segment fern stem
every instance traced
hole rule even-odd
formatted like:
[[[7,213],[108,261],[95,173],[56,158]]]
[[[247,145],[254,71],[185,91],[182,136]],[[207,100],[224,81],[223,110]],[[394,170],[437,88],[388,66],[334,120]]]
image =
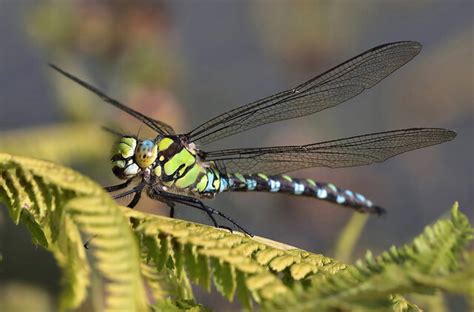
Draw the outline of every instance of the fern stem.
[[[368,214],[353,213],[350,219],[339,236],[336,245],[335,250],[335,254],[334,258],[344,263],[351,263],[353,251],[359,239],[365,225],[368,219]]]

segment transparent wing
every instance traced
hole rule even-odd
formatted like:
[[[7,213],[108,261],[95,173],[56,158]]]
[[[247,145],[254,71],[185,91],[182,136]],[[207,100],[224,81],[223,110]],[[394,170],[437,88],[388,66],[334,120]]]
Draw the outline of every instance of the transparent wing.
[[[68,78],[74,81],[85,88],[99,96],[102,100],[112,105],[129,114],[142,122],[158,133],[164,135],[169,135],[176,134],[172,127],[165,123],[161,121],[153,119],[142,114],[128,107],[116,100],[111,98],[101,91],[91,85],[71,74],[56,66],[50,63],[49,66]]]
[[[234,134],[265,124],[311,114],[339,104],[357,95],[366,89],[370,88],[415,57],[421,51],[421,46],[418,42],[404,41],[385,44],[371,49],[304,83],[294,88],[245,105],[218,116],[197,127],[186,135],[188,139],[203,145]]]
[[[288,146],[261,148],[229,149],[204,153],[205,161],[215,161],[221,172],[249,174],[262,172],[269,175],[282,173],[304,168],[315,167],[324,167],[337,168],[364,165],[376,162],[381,162],[396,155],[412,150],[442,143],[453,139],[457,134],[453,131],[436,128],[412,128],[369,134],[299,146]]]

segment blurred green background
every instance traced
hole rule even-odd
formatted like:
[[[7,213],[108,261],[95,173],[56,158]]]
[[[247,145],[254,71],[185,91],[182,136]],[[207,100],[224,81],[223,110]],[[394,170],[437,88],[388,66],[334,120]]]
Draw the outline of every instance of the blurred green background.
[[[109,94],[146,114],[169,123],[179,132],[184,132],[221,113],[246,103],[294,86],[376,45],[399,40],[416,40],[423,44],[423,50],[414,60],[372,89],[342,105],[309,117],[281,122],[245,132],[206,147],[210,150],[220,148],[302,144],[373,132],[409,127],[444,127],[458,131],[458,137],[452,142],[402,155],[381,164],[334,170],[319,168],[293,173],[298,177],[310,177],[363,193],[390,212],[382,218],[370,217],[354,255],[361,256],[368,247],[375,252],[409,240],[458,200],[463,211],[473,220],[474,98],[474,3],[470,1],[245,1],[28,1],[0,0],[0,151],[49,159],[72,167],[106,185],[116,182],[110,169],[109,154],[113,139],[99,128],[103,124],[130,133],[150,134],[145,127],[49,69],[45,64],[52,62],[103,89]],[[233,217],[252,233],[333,257],[337,236],[352,215],[352,211],[314,200],[281,195],[236,193],[220,195],[211,205]],[[11,223],[7,211],[2,208],[0,215],[0,301],[15,311],[15,304],[34,304],[29,310],[53,310],[60,283],[60,273],[50,255],[32,245],[27,232]],[[201,294],[201,302],[217,310],[236,310],[237,306],[227,305],[221,297]],[[205,223],[207,219],[200,213],[183,206],[177,210],[177,217]],[[167,210],[158,203],[147,200],[139,205],[137,209],[166,215]]]

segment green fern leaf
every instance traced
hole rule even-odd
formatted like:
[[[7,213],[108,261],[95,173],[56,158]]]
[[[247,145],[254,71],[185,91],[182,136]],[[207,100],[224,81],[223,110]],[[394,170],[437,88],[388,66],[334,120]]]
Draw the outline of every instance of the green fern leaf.
[[[105,291],[105,309],[145,310],[147,305],[143,282],[144,278],[153,299],[148,308],[170,311],[206,311],[194,301],[191,282],[200,285],[209,291],[212,281],[217,290],[230,301],[236,296],[244,308],[251,309],[255,301],[267,309],[282,308],[296,310],[361,310],[419,311],[418,307],[403,298],[402,294],[429,294],[439,290],[461,294],[467,296],[474,288],[466,286],[473,276],[472,257],[469,253],[462,262],[459,256],[473,236],[473,230],[467,219],[455,206],[452,211],[451,220],[441,220],[426,229],[413,243],[397,248],[393,247],[375,258],[370,252],[352,267],[327,257],[259,237],[250,238],[245,235],[194,223],[147,214],[120,207],[94,182],[69,169],[47,162],[0,153],[0,201],[6,204],[14,221],[24,223],[32,234],[33,241],[51,251],[64,271],[64,283],[61,307],[65,309],[78,307],[86,297],[92,269],[103,279]],[[83,248],[83,237],[92,238],[89,251]]]
[[[388,297],[390,298],[389,299],[392,303],[392,307],[393,312],[420,312],[422,311],[418,306],[413,304],[409,302],[403,297],[399,295],[392,295]]]
[[[473,290],[472,284],[473,272],[469,263],[471,259],[463,262],[460,258],[463,250],[473,237],[473,230],[466,217],[459,212],[457,202],[452,209],[450,220],[440,220],[431,226],[425,228],[424,232],[411,243],[398,248],[393,247],[375,258],[369,251],[363,260],[357,261],[355,265],[329,276],[313,275],[312,280],[312,287],[297,292],[293,298],[279,297],[275,302],[267,301],[266,308],[271,310],[283,307],[291,307],[294,311],[305,310],[317,310],[321,311],[334,310],[382,310],[415,311],[420,308],[408,302],[398,294],[433,294],[437,290],[441,290],[467,295]]]
[[[155,215],[150,215],[131,210],[124,210],[134,225],[141,247],[148,255],[149,265],[154,265],[158,274],[168,271],[176,276],[187,276],[192,283],[199,284],[209,291],[211,279],[218,291],[229,300],[233,300],[235,294],[244,307],[251,308],[252,301],[261,302],[283,295],[291,295],[293,288],[302,286],[310,280],[311,276],[318,275],[325,276],[334,274],[341,270],[344,270],[347,266],[329,258],[297,249],[293,247],[258,237],[250,238],[240,233],[233,233],[212,227]],[[183,299],[179,294],[174,296],[175,300]]]
[[[335,258],[342,262],[349,263],[351,260],[351,256],[352,252],[355,247],[358,240],[368,219],[369,219],[369,215],[365,214],[361,214],[357,212],[354,212],[351,217],[349,221],[344,228],[340,234],[337,241],[335,249]]]
[[[89,284],[91,265],[83,245],[82,236],[91,237],[97,235],[91,242],[91,254],[94,260],[92,268],[106,281],[105,286],[107,295],[105,309],[114,309],[143,310],[146,306],[145,295],[140,274],[140,260],[136,243],[128,225],[128,221],[113,200],[94,182],[69,169],[48,162],[0,153],[0,200],[7,205],[14,223],[24,222],[31,233],[34,241],[51,251],[63,270],[63,293],[61,301],[61,309],[76,308],[84,301]]]
[[[209,312],[209,310],[192,300],[181,300],[174,302],[169,298],[161,301],[154,305],[154,310],[161,312],[180,312],[184,311],[191,312]]]

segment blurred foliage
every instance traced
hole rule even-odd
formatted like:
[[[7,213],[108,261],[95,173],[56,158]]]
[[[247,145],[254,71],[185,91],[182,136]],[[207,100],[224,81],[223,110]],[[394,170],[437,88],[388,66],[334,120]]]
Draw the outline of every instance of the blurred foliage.
[[[55,306],[52,299],[44,289],[23,283],[17,282],[14,283],[4,284],[0,286],[0,304],[2,312],[14,312],[18,311],[27,312],[45,312],[54,311]],[[28,297],[28,301],[24,299]]]
[[[118,205],[94,182],[72,170],[49,162],[0,153],[0,201],[6,204],[15,223],[24,223],[30,232],[34,243],[47,249],[54,255],[64,274],[64,285],[60,305],[62,309],[77,308],[84,302],[91,279],[91,270],[98,274],[105,286],[102,292],[105,299],[101,310],[125,309],[130,310],[143,310],[147,304],[159,311],[205,311],[204,307],[195,301],[191,284],[196,284],[210,292],[213,283],[216,290],[231,302],[236,295],[243,307],[250,310],[256,302],[265,310],[286,309],[306,311],[310,310],[327,311],[341,310],[362,311],[421,311],[418,306],[406,300],[402,295],[426,294],[437,296],[439,291],[462,295],[473,304],[474,253],[465,251],[466,246],[473,238],[474,230],[455,204],[451,212],[451,219],[442,219],[429,227],[411,243],[398,248],[394,247],[374,258],[370,252],[351,267],[333,259],[258,237],[251,238],[241,234],[180,220],[138,212]],[[147,285],[151,299],[145,296],[144,281]],[[88,241],[89,249],[83,248],[84,240]]]
[[[341,45],[350,45],[361,40],[361,30],[368,17],[377,10],[378,4],[373,2],[370,6],[364,6],[364,10],[341,10],[341,6],[352,7],[358,4],[347,2],[302,0],[298,1],[275,1],[270,7],[266,1],[253,1],[253,16],[255,23],[259,25],[257,29],[260,33],[260,39],[264,42],[263,47],[270,54],[276,54],[280,58],[285,60],[285,64],[289,66],[294,70],[313,75],[315,69],[320,70],[320,66],[323,61],[332,55],[334,51],[339,49]],[[333,30],[343,29],[344,41],[337,40],[334,36],[328,36],[328,25],[334,25],[332,21],[337,21],[337,26]]]
[[[352,261],[351,256],[358,240],[362,232],[367,221],[369,216],[366,214],[353,213],[351,218],[340,234],[337,241],[335,249],[335,258],[341,261],[347,263]]]
[[[3,132],[0,138],[0,144],[2,152],[9,153],[13,153],[23,156],[33,156],[37,158],[65,164],[81,163],[90,164],[100,159],[105,160],[109,154],[103,152],[108,150],[114,138],[109,133],[100,130],[100,124],[86,123],[66,123],[49,126],[39,127]]]
[[[472,254],[466,251],[467,244],[474,238],[474,230],[465,215],[458,211],[458,203],[453,206],[451,213],[451,219],[442,219],[431,226],[426,227],[423,233],[414,239],[412,243],[397,248],[393,247],[375,258],[369,250],[364,259],[359,260],[352,266],[340,273],[323,280],[317,280],[310,289],[297,292],[295,297],[290,301],[286,298],[279,298],[277,307],[291,307],[293,311],[301,311],[316,310],[320,311],[333,310],[367,311],[371,309],[380,310],[395,310],[408,311],[419,310],[414,305],[402,303],[396,294],[435,294],[438,290],[463,296],[471,302],[474,294],[474,264]]]
[[[94,255],[97,264],[93,268],[104,280],[106,294],[106,307],[111,308],[123,308],[137,310],[145,308],[145,294],[140,274],[138,250],[125,218],[113,200],[103,190],[99,185],[67,168],[48,162],[4,154],[0,154],[0,200],[8,206],[12,220],[17,224],[22,222],[32,234],[33,242],[50,251],[63,271],[63,292],[60,303],[61,310],[76,308],[84,302],[91,279],[89,259],[83,244],[81,235],[88,237],[99,235],[101,236],[92,240],[91,246],[101,246]]]
[[[174,40],[167,4],[161,1],[139,0],[133,2],[121,0],[104,2],[83,0],[62,1],[58,0],[47,0],[32,6],[26,20],[26,30],[47,56],[46,60],[67,70],[100,89],[114,98],[147,115],[165,119],[178,130],[185,120],[181,105],[171,90],[179,86],[183,63]],[[51,78],[52,86],[65,121],[57,125],[2,133],[0,140],[2,151],[49,160],[78,167],[92,177],[105,177],[103,165],[107,163],[111,142],[115,138],[100,130],[100,126],[106,126],[125,134],[150,134],[135,119],[116,109],[111,109],[95,95],[51,70],[45,65],[46,75]],[[101,79],[95,79],[97,73],[101,73]]]
[[[143,0],[131,2],[122,0],[101,2],[84,0],[66,1],[51,0],[44,1],[33,9],[29,17],[28,30],[30,34],[48,53],[48,60],[75,73],[81,78],[88,80],[87,68],[105,72],[109,80],[108,85],[115,86],[113,94],[120,98],[124,96],[129,106],[137,108],[143,98],[129,98],[130,95],[136,94],[136,90],[157,95],[154,99],[160,105],[155,105],[157,114],[170,114],[170,122],[179,125],[181,115],[179,105],[168,90],[176,87],[179,80],[182,62],[173,43],[166,5],[160,1]],[[91,101],[91,95],[72,84],[58,81],[55,85],[62,108],[66,115],[74,120],[94,120],[97,115],[96,101]]]

